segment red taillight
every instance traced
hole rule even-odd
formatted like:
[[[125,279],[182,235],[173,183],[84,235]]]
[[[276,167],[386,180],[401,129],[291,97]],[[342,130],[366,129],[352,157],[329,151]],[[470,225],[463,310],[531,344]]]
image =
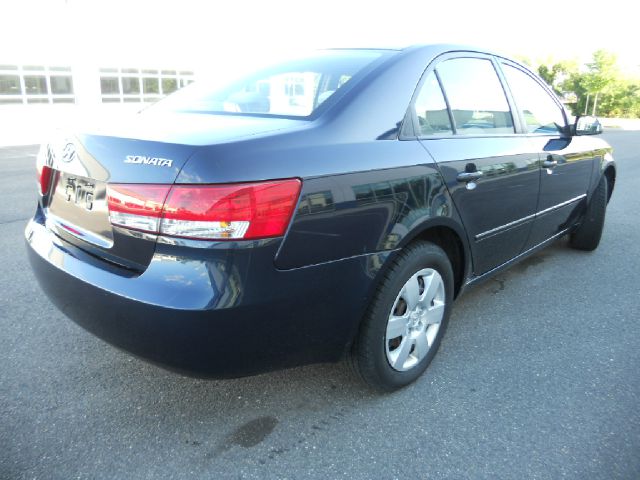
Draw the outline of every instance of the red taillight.
[[[53,173],[53,169],[49,166],[43,165],[38,167],[38,179],[39,191],[40,195],[44,195],[48,193]]]
[[[121,185],[108,185],[107,197],[110,220],[112,224],[143,231],[152,232],[158,232],[164,202],[171,186],[159,185],[147,185],[121,184]]]
[[[283,235],[288,225],[300,191],[301,182],[297,178],[278,181],[222,185],[176,185],[172,187],[161,185],[108,185],[108,201],[111,223],[124,227],[172,236],[202,239],[252,239],[274,237]]]

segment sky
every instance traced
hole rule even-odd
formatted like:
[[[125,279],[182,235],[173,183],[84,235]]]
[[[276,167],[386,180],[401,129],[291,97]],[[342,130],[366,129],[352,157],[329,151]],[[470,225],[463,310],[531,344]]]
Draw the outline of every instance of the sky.
[[[576,58],[581,63],[589,60],[593,51],[603,48],[616,53],[625,72],[640,75],[640,54],[633,38],[637,25],[636,16],[628,11],[630,3],[619,0],[574,2],[566,0],[537,2],[459,0],[436,3],[432,1],[350,1],[346,0],[282,1],[231,0],[225,1],[183,0],[169,2],[162,0],[0,0],[3,23],[0,33],[0,63],[82,63],[88,66],[132,66],[191,68],[215,71],[215,66],[223,62],[242,64],[265,61],[297,51],[317,48],[381,46],[400,47],[418,43],[462,43],[498,50],[509,55],[545,61]]]

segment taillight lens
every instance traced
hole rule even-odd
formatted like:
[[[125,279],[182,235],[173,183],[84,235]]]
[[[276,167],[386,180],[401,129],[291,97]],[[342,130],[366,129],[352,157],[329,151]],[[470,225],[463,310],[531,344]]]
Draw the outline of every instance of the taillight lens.
[[[40,196],[47,195],[50,191],[52,182],[54,179],[55,170],[51,167],[52,163],[52,157],[49,145],[43,144],[40,148],[36,160],[38,188]]]
[[[109,185],[107,195],[110,220],[112,224],[137,230],[157,233],[159,229],[163,205],[171,186],[159,185],[135,185],[123,184],[121,185]]]
[[[108,201],[111,223],[124,227],[171,236],[201,239],[252,239],[274,237],[283,235],[288,225],[299,195],[301,183],[297,178],[278,181],[222,185],[176,185],[172,187],[161,185],[135,185],[117,184],[108,186]]]
[[[48,193],[53,173],[53,169],[49,166],[45,165],[38,165],[38,178],[39,194],[44,195]]]

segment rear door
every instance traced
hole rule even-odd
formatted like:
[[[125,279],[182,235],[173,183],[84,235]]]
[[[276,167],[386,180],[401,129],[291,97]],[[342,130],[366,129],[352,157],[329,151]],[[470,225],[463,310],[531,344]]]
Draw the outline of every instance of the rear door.
[[[526,138],[515,134],[516,128],[509,104],[491,57],[478,54],[462,54],[447,57],[436,65],[434,71],[427,72],[415,100],[416,128],[421,143],[437,163],[464,224],[472,250],[474,274],[480,275],[506,262],[519,254],[526,243],[535,214],[539,185],[538,156],[532,153]]]
[[[532,76],[519,66],[503,61],[501,67],[520,116],[523,130],[530,145],[529,150],[538,156],[541,170],[540,191],[536,219],[529,239],[525,248],[530,248],[563,231],[572,224],[584,203],[594,164],[596,152],[586,151],[581,145],[581,137],[572,137],[566,134],[566,118],[563,109],[555,97]]]

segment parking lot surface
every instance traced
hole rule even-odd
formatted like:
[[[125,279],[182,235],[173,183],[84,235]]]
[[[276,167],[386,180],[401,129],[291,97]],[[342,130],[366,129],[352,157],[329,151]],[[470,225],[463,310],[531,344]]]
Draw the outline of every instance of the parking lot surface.
[[[112,348],[69,321],[52,306],[37,286],[27,261],[22,232],[35,207],[35,147],[0,148],[0,266],[0,479],[210,478],[214,479],[275,478],[433,478],[640,479],[640,174],[640,132],[608,132],[603,136],[614,146],[618,176],[600,248],[591,254],[568,249],[564,239],[459,298],[440,351],[425,375],[414,385],[390,395],[376,395],[354,381],[343,365],[318,365],[227,381],[196,380],[165,371]]]

